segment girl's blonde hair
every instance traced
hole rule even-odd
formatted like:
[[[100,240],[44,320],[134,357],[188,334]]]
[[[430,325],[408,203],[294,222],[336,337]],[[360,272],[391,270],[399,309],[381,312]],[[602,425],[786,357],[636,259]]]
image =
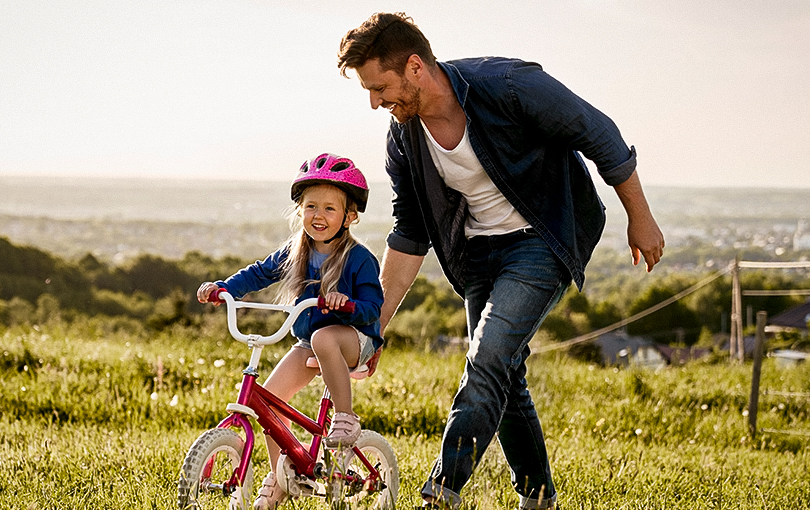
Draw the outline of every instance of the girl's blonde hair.
[[[350,251],[358,242],[347,228],[342,236],[332,241],[335,249],[328,255],[320,270],[321,280],[306,279],[307,268],[314,246],[314,242],[305,231],[303,227],[300,210],[306,190],[302,194],[288,216],[294,233],[288,239],[285,245],[288,250],[288,256],[281,266],[281,286],[279,292],[279,299],[281,303],[292,304],[302,294],[308,285],[320,283],[320,295],[324,296],[330,292],[337,291],[338,284],[347,258]],[[345,205],[344,212],[348,214],[353,212],[357,217],[358,211],[357,204],[341,189]],[[334,186],[337,190],[341,188]]]

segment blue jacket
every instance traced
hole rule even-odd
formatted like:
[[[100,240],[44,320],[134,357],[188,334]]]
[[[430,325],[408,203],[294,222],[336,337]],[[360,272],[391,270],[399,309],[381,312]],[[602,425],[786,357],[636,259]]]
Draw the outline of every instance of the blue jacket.
[[[489,177],[509,202],[545,240],[568,269],[572,278],[581,289],[584,279],[584,269],[604,229],[605,219],[604,208],[579,152],[595,163],[601,176],[608,185],[619,185],[633,174],[636,164],[635,150],[627,146],[615,124],[607,117],[543,71],[539,64],[506,58],[487,57],[438,63],[445,72],[466,115],[470,141],[474,151]],[[463,296],[466,249],[464,226],[467,210],[465,201],[459,192],[445,186],[431,158],[419,119],[415,118],[402,125],[392,119],[387,139],[386,167],[394,190],[394,226],[386,242],[391,249],[414,255],[425,255],[431,245],[446,275],[456,291]]]
[[[310,340],[313,332],[325,326],[337,324],[351,325],[371,338],[377,350],[383,343],[380,333],[379,315],[383,300],[382,289],[379,280],[379,264],[376,258],[365,246],[358,244],[352,248],[346,261],[338,286],[338,291],[348,296],[356,305],[353,313],[336,312],[332,311],[326,314],[315,308],[310,308],[302,313],[293,325],[293,333],[298,339]],[[279,281],[281,276],[280,266],[288,255],[288,249],[284,247],[270,255],[263,261],[258,261],[242,269],[225,280],[214,282],[238,299],[250,292],[261,290]],[[320,284],[312,284],[307,286],[304,292],[295,303],[319,295]],[[320,274],[309,266],[306,279],[320,280]]]

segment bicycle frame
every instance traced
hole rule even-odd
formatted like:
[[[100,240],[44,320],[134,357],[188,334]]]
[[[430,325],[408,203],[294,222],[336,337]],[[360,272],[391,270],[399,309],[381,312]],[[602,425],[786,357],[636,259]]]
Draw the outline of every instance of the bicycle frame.
[[[313,420],[268,391],[256,382],[257,375],[245,373],[243,378],[237,405],[246,407],[253,411],[252,415],[262,427],[265,434],[269,435],[279,446],[282,454],[287,454],[300,473],[314,479],[322,474],[315,472],[317,453],[321,445],[322,436],[327,432],[331,422],[328,412],[334,407],[326,391],[321,401],[317,421]],[[234,412],[218,424],[218,428],[236,427],[245,430],[245,447],[240,464],[229,483],[234,484],[241,484],[244,480],[245,475],[255,442],[253,430],[248,419],[243,412]],[[309,450],[296,438],[280,419],[279,415],[286,417],[314,436]],[[228,410],[233,410],[236,406],[230,404]]]
[[[211,296],[211,301],[227,303],[229,329],[234,338],[247,344],[252,349],[250,365],[243,371],[243,377],[237,402],[228,405],[227,409],[231,414],[218,424],[217,428],[241,428],[245,435],[245,444],[239,466],[222,489],[227,492],[230,488],[240,486],[244,481],[255,443],[254,433],[248,417],[254,418],[261,426],[265,434],[270,436],[279,446],[282,454],[287,455],[294,466],[297,473],[311,479],[323,478],[328,476],[339,477],[350,483],[364,481],[350,474],[338,473],[325,473],[321,464],[317,462],[318,451],[331,423],[330,412],[333,406],[328,390],[324,390],[316,420],[312,419],[257,383],[258,374],[257,367],[263,347],[281,340],[289,331],[300,312],[311,306],[322,306],[323,302],[315,298],[305,300],[294,306],[288,306],[259,303],[236,302],[230,294],[221,290]],[[242,334],[236,326],[236,308],[256,308],[285,312],[289,314],[283,325],[275,334],[268,337]],[[308,451],[278,416],[282,416],[301,427],[314,437]],[[371,480],[376,482],[382,479],[376,467],[372,466],[360,450],[356,446],[353,450],[358,459],[369,471]],[[205,475],[210,476],[213,460],[205,469]]]

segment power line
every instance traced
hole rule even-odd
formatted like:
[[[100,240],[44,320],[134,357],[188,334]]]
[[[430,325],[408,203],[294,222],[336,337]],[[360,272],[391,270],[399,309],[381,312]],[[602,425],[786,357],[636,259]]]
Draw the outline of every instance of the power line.
[[[695,292],[718,278],[727,274],[734,269],[734,261],[726,269],[719,271],[679,293],[654,306],[611,325],[578,337],[562,342],[540,346],[536,351],[540,353],[558,350],[591,340],[602,335],[613,331],[653,313],[686,296]],[[738,268],[782,269],[810,268],[810,261],[776,262],[740,261],[736,263]],[[751,296],[802,295],[810,295],[810,289],[797,289],[793,290],[758,290],[744,291],[742,295]]]
[[[594,339],[594,338],[613,331],[653,313],[686,296],[691,294],[722,276],[728,274],[731,270],[731,265],[727,268],[712,275],[654,306],[633,315],[614,324],[575,338],[562,342],[540,346],[537,350],[538,353],[548,352],[565,348]]]

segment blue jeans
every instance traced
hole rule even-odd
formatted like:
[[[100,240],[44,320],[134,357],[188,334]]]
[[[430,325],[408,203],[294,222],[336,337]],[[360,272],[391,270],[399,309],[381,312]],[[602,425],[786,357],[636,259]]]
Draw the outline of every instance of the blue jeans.
[[[520,508],[549,508],[557,500],[542,429],[526,381],[526,360],[530,353],[528,343],[546,316],[559,300],[571,281],[570,274],[539,235],[521,232],[494,236],[476,236],[469,240],[465,295],[470,342],[465,368],[444,432],[440,454],[422,491],[422,495],[444,500],[455,508],[461,501],[459,493],[496,433],[512,473],[512,484],[520,496]]]

